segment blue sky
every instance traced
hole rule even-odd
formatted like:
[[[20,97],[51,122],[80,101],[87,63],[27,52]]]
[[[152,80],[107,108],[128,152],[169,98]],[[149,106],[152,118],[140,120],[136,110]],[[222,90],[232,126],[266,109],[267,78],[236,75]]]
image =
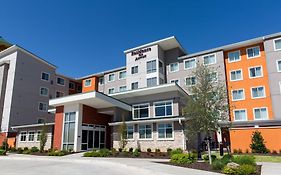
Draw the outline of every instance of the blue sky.
[[[118,67],[125,66],[125,59],[124,50],[149,42],[175,35],[186,50],[190,53],[196,52],[227,44],[281,31],[280,13],[281,1],[275,0],[226,0],[222,1],[216,0],[198,0],[194,1],[184,0],[167,0],[157,1],[148,0],[136,1],[128,0],[118,1],[114,0],[110,1],[78,0],[80,1],[64,0],[57,1],[53,0],[15,0],[11,1],[1,1],[0,14],[0,35],[10,42],[17,44],[58,66],[58,72],[73,77],[78,77]]]

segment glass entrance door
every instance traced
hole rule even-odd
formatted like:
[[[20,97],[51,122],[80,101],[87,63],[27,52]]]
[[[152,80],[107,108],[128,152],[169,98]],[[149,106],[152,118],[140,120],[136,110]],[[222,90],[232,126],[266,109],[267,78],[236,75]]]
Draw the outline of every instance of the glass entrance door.
[[[82,129],[82,135],[81,150],[92,150],[93,148],[98,149],[100,149],[105,148],[106,142],[106,127],[102,125],[91,125],[83,124]]]

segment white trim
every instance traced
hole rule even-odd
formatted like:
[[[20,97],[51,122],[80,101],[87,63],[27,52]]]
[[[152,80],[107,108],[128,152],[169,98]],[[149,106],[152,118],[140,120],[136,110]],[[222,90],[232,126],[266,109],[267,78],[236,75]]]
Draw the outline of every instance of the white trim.
[[[108,88],[108,94],[114,94],[115,92],[115,88],[114,87],[112,88]],[[114,91],[111,93],[109,93],[111,89],[112,90]]]
[[[173,110],[173,104],[174,106],[173,100],[163,100],[165,101],[161,101],[153,102],[153,108],[154,116],[152,117],[157,118],[168,117],[173,116],[174,111]],[[172,112],[171,110],[172,114],[170,115],[160,116],[156,116],[156,112],[155,111],[156,107],[155,109],[155,104],[160,103],[168,103],[166,102],[171,102],[171,108]],[[165,105],[166,107],[166,104]]]
[[[66,82],[66,79],[61,77],[57,77],[56,78],[56,84],[60,86],[65,86]],[[64,84],[59,84],[58,81],[59,78],[62,79],[63,79]]]
[[[138,124],[138,140],[147,141],[153,140],[153,132],[154,134],[153,129],[153,123],[148,124],[146,123],[142,124]],[[151,138],[140,138],[140,131],[139,133],[140,129],[139,130],[140,126],[141,125],[150,125],[151,127]]]
[[[241,54],[240,50],[236,50],[234,51],[228,52],[228,63],[232,63],[241,61]],[[229,55],[230,53],[234,53],[235,52],[239,52],[239,60],[230,61]]]
[[[277,72],[281,72],[281,70],[279,70],[279,67],[278,62],[280,61],[281,63],[281,59],[277,60],[276,59]]]
[[[243,70],[241,69],[237,69],[235,70],[230,70],[229,73],[230,77],[230,81],[235,82],[235,81],[239,81],[243,80]],[[241,71],[241,79],[232,80],[231,77],[231,73],[235,71],[236,72],[237,71]]]
[[[35,142],[35,130],[30,130],[29,132],[28,130],[27,138],[27,142],[31,143],[29,142]],[[29,137],[30,133],[29,135],[30,132],[34,132],[33,139],[33,141],[29,141]]]
[[[255,107],[254,109],[253,107],[253,112],[254,120],[268,120],[268,107]],[[258,119],[256,119],[255,113],[255,109],[261,109],[264,108],[266,109],[266,118]]]
[[[115,81],[115,73],[112,73],[108,74],[108,82],[112,82]],[[110,76],[113,75],[113,80],[110,80]]]
[[[172,79],[171,78],[170,83],[177,83],[175,82],[171,82],[177,80],[179,82],[176,84],[180,85],[180,79]]]
[[[85,78],[83,85],[85,87],[90,87],[92,84],[92,79],[90,78],[86,79]],[[90,84],[88,85],[86,85],[87,80],[88,81],[90,81]]]
[[[44,126],[44,123],[39,123],[41,124],[37,124],[25,125],[21,125],[10,127],[13,129],[24,128],[35,127]],[[45,126],[55,125],[55,123],[45,123]]]
[[[212,65],[217,63],[216,53],[213,53],[205,55],[202,56],[203,60],[203,65],[207,66],[208,65]],[[214,55],[215,61],[214,63],[206,64],[204,62],[205,57],[208,57],[212,55]]]
[[[98,77],[98,82],[99,80],[98,84],[101,85],[101,86],[105,84],[105,80],[103,75],[102,77]],[[101,83],[101,78],[102,80],[103,83]]]
[[[19,142],[27,142],[28,138],[27,135],[28,137],[28,132],[27,131],[21,131],[19,135]],[[21,136],[23,132],[25,132],[27,134],[25,135],[26,137],[25,141],[23,141],[21,140]]]
[[[146,119],[151,117],[150,112],[150,103],[139,103],[141,104],[136,104],[132,105],[132,116],[133,120],[137,120]],[[134,113],[134,107],[136,106],[140,106],[141,105],[148,105],[148,117],[142,118],[135,118]]]
[[[243,108],[245,109],[234,109],[233,112],[233,117],[234,121],[247,121],[248,119],[247,113],[247,109]],[[247,119],[243,120],[236,120],[235,117],[235,111],[241,111],[244,110],[245,112],[245,118]]]
[[[117,92],[123,92],[127,91],[127,86],[126,85],[122,85],[122,86],[119,86],[118,89],[119,91]],[[120,91],[120,89],[121,87],[125,87],[125,91]]]
[[[281,93],[281,81],[279,81],[280,95]]]
[[[43,71],[42,71],[40,75],[40,79],[43,81],[50,82],[51,76],[50,75],[51,74]],[[48,80],[42,79],[42,74],[44,73],[49,75],[48,77]]]
[[[38,111],[43,112],[48,112],[48,103],[40,102],[38,102]],[[40,103],[45,104],[47,109],[45,110],[41,110],[40,107]]]
[[[151,60],[147,60],[146,62],[146,66],[145,64],[146,68],[146,74],[149,74],[157,72],[159,68],[157,67],[159,67],[159,63],[157,63],[157,59],[153,59]],[[147,66],[148,62],[152,62],[155,61],[155,65],[156,67],[155,68],[157,69],[153,72],[148,72],[148,67]],[[159,61],[160,61],[160,60],[159,59]]]
[[[251,59],[256,58],[261,56],[261,53],[260,46],[253,46],[255,47],[246,48],[246,51],[247,59]],[[249,49],[253,49],[254,48],[259,48],[259,55],[251,57],[248,56],[248,51]]]
[[[158,122],[160,123],[156,123],[156,127],[157,135],[156,133],[157,137],[157,140],[162,141],[174,141],[175,137],[174,136],[174,122]],[[158,130],[159,126],[158,125],[160,124],[172,124],[172,138],[159,138],[159,131]]]
[[[42,130],[36,130],[36,137],[35,142],[40,142],[40,138],[38,141],[38,133],[39,131],[41,136],[42,134]]]
[[[138,74],[139,72],[139,66],[138,65],[136,66],[132,66],[130,70],[131,70],[130,73],[132,75]],[[137,68],[137,72],[133,72],[133,68]]]
[[[128,125],[129,124],[149,123],[163,122],[167,122],[172,121],[170,122],[177,121],[183,121],[187,120],[183,117],[167,117],[165,118],[158,118],[146,120],[136,120],[128,121],[124,122]],[[113,122],[108,124],[110,125],[108,126],[117,126],[123,124],[123,122]]]
[[[135,126],[134,124],[129,124],[131,125],[127,125],[127,129],[126,127],[127,131],[127,139],[126,140],[130,141],[134,140]],[[131,126],[133,127],[133,138],[128,139],[128,126]]]
[[[245,92],[244,88],[240,88],[242,89],[237,89],[231,90],[231,95],[232,99],[231,97],[232,101],[236,102],[234,101],[240,101],[245,100]],[[233,91],[238,91],[241,90],[243,91],[243,98],[241,99],[234,100],[233,97]]]
[[[274,43],[278,40],[280,40],[281,42],[281,38],[277,38],[273,40],[274,50],[275,51],[280,51],[281,49],[280,47],[280,49],[276,49],[276,43]]]
[[[49,88],[41,86],[40,85],[39,92],[40,97],[41,96],[48,97],[49,95]],[[41,94],[41,89],[43,88],[47,89],[47,95]]]
[[[253,86],[255,87],[250,87],[251,94],[251,98],[254,99],[266,98],[266,93],[265,86]],[[261,88],[259,87],[263,87],[264,92],[264,96],[260,97],[253,97],[253,94],[252,89],[255,88]]]
[[[190,77],[185,77],[184,80],[184,85],[187,87],[191,87],[196,85],[198,83],[196,82],[197,80],[195,76],[188,76]],[[193,78],[191,77],[195,77],[195,84],[188,85],[186,84],[187,80],[187,78]]]
[[[197,58],[190,58],[192,59],[188,59],[184,60],[184,70],[189,70],[193,69],[197,67]],[[189,61],[193,61],[191,60],[195,60],[195,67],[187,68],[186,67],[186,62]]]
[[[175,63],[170,63],[169,66],[169,72],[171,73],[180,71],[179,70],[179,62],[173,62]],[[171,65],[173,64],[177,64],[177,69],[173,71],[171,71]]]
[[[257,66],[249,67],[248,70],[249,77],[250,79],[259,78],[263,77],[263,69],[262,65]],[[258,68],[259,66],[261,69],[261,76],[251,77],[250,73],[250,69],[254,68]]]
[[[121,80],[126,79],[127,73],[127,71],[125,70],[121,70],[123,71],[119,71],[118,74],[118,80]],[[120,73],[122,73],[125,72],[125,77],[124,78],[120,78]]]

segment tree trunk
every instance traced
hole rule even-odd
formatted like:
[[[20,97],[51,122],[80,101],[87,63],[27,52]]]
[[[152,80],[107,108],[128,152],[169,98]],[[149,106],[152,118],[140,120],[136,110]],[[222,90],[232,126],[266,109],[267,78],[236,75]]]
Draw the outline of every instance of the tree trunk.
[[[211,150],[210,147],[210,141],[211,140],[207,139],[207,146],[209,159],[209,163],[212,164]]]

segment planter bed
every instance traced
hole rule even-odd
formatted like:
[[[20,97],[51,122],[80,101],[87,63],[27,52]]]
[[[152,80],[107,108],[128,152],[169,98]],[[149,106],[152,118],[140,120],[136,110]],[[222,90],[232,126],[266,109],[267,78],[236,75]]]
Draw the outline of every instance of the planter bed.
[[[159,153],[151,152],[152,153],[144,152],[140,152],[139,156],[132,156],[134,155],[130,152],[125,153],[123,152],[117,152],[116,154],[108,156],[109,157],[124,158],[145,158],[160,159],[168,159],[170,158],[168,154],[163,152]]]

